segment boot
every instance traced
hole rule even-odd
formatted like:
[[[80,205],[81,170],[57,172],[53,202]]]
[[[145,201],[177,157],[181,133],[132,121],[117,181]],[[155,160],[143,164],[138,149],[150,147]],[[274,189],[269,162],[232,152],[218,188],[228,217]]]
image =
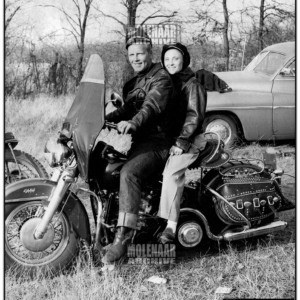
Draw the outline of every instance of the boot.
[[[133,234],[134,230],[130,228],[123,226],[119,227],[118,227],[113,244],[109,247],[105,255],[102,260],[103,263],[111,263],[116,261],[120,259],[126,252],[127,248],[127,244],[129,244],[130,243],[133,236]]]
[[[172,229],[167,227],[162,233],[159,239],[159,242],[163,244],[170,244],[174,242],[175,238],[175,234],[173,233]]]

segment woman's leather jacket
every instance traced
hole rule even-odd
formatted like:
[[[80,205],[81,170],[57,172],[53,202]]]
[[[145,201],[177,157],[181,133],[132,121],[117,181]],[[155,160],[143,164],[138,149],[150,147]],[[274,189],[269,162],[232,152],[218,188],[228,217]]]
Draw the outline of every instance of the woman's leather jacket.
[[[193,144],[200,148],[200,144],[204,139],[202,134],[203,132],[203,123],[205,116],[206,107],[207,103],[207,94],[205,90],[196,77],[192,76],[188,80],[187,82],[183,82],[179,94],[180,105],[178,113],[179,114],[178,118],[181,124],[181,130],[179,135],[175,143],[176,146],[182,149],[186,152],[189,150],[191,144]],[[192,70],[188,68],[183,72],[183,76],[188,77],[188,74],[193,74]]]

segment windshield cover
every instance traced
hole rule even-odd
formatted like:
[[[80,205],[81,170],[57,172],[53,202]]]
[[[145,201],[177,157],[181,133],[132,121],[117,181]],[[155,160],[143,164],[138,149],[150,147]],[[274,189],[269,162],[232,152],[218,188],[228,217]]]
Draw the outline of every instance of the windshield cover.
[[[102,60],[99,55],[95,54],[90,57],[90,58],[81,81],[78,92],[65,120],[62,132],[67,136],[73,138],[73,143],[76,155],[78,167],[82,177],[85,181],[87,179],[89,158],[90,151],[105,122],[105,95],[104,72]]]

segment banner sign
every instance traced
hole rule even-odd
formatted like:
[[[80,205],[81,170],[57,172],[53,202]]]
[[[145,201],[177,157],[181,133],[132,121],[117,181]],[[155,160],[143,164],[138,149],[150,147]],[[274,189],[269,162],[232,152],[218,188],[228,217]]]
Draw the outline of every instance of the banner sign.
[[[133,27],[128,30],[129,35],[131,34],[130,33],[135,31],[139,28],[142,28],[145,33],[151,38],[152,42],[152,44],[161,45],[174,43],[179,42],[181,42],[181,26],[177,24],[146,24],[142,25],[137,25]]]

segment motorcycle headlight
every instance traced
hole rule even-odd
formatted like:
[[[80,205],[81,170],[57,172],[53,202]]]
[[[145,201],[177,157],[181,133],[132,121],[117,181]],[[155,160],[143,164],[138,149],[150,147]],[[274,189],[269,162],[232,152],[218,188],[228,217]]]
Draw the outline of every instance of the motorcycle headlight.
[[[69,148],[62,144],[57,142],[57,139],[51,138],[46,143],[44,151],[46,159],[51,167],[56,167],[71,155],[71,151]]]

